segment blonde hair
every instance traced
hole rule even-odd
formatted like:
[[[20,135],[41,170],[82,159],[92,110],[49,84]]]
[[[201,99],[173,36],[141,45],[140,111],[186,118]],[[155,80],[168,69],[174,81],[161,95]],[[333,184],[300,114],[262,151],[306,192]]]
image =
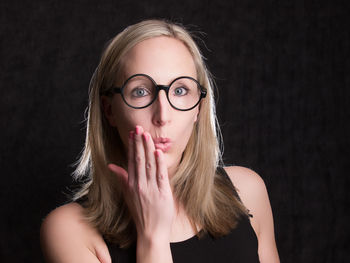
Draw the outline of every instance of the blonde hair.
[[[197,72],[197,79],[207,90],[207,97],[201,101],[198,119],[183,154],[182,160],[175,174],[171,179],[174,195],[177,200],[184,208],[194,228],[199,232],[198,226],[214,236],[224,235],[234,228],[240,215],[247,212],[233,192],[232,187],[224,176],[217,174],[217,166],[222,163],[220,147],[221,135],[215,112],[215,106],[213,92],[213,82],[199,49],[188,31],[183,26],[162,20],[146,20],[128,27],[111,40],[103,52],[100,62],[91,80],[90,86],[86,141],[84,150],[78,162],[74,175],[76,179],[84,179],[84,182],[72,200],[84,200],[83,204],[86,212],[86,217],[104,236],[108,240],[117,243],[122,247],[126,247],[132,243],[136,237],[135,227],[123,198],[122,192],[116,176],[111,174],[107,167],[108,163],[112,162],[123,167],[127,167],[126,153],[117,130],[109,125],[104,116],[101,108],[100,93],[111,87],[114,83],[121,82],[118,79],[121,75],[123,57],[132,47],[144,40],[155,37],[165,36],[177,39],[183,42],[190,52],[194,60]]]

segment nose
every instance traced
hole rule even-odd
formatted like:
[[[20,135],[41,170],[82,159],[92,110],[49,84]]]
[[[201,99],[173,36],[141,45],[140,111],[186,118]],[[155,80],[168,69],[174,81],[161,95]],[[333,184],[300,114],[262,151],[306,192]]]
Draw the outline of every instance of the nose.
[[[159,126],[163,126],[171,121],[171,114],[172,108],[167,98],[166,93],[164,90],[160,90],[157,98],[155,102],[154,100],[153,107],[154,109],[153,114],[152,121],[154,125]]]

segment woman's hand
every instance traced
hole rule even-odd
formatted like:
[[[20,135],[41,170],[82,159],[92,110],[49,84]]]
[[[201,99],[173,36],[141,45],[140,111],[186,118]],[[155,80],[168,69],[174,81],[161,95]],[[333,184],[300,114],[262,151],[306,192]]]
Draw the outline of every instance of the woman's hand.
[[[152,138],[148,132],[144,132],[142,127],[136,126],[135,132],[131,131],[129,135],[128,166],[128,173],[122,168],[113,164],[108,165],[109,169],[113,172],[120,178],[124,185],[124,196],[136,226],[138,245],[140,241],[148,243],[146,246],[163,243],[169,245],[171,228],[175,212],[174,201],[168,177],[167,167],[164,158],[164,153],[160,150],[156,150]]]

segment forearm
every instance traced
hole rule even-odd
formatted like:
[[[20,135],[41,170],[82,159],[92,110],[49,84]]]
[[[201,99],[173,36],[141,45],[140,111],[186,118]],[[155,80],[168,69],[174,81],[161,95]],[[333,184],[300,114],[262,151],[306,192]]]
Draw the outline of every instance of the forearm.
[[[172,263],[173,261],[169,242],[163,242],[159,240],[152,239],[146,238],[138,238],[137,243],[137,263]]]

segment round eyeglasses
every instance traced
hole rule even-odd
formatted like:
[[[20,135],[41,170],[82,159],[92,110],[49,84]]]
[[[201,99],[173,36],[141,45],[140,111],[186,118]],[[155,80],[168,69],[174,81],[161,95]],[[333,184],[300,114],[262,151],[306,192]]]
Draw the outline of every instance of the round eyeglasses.
[[[102,95],[111,95],[115,93],[120,93],[125,103],[132,108],[139,109],[145,108],[152,104],[156,99],[160,90],[165,90],[167,98],[171,106],[176,109],[182,111],[187,111],[192,109],[198,105],[201,99],[206,97],[207,92],[205,88],[200,85],[198,81],[191,77],[187,76],[182,76],[175,79],[171,82],[169,86],[163,85],[159,85],[149,76],[145,74],[135,74],[128,78],[121,87],[113,87],[103,92]]]

